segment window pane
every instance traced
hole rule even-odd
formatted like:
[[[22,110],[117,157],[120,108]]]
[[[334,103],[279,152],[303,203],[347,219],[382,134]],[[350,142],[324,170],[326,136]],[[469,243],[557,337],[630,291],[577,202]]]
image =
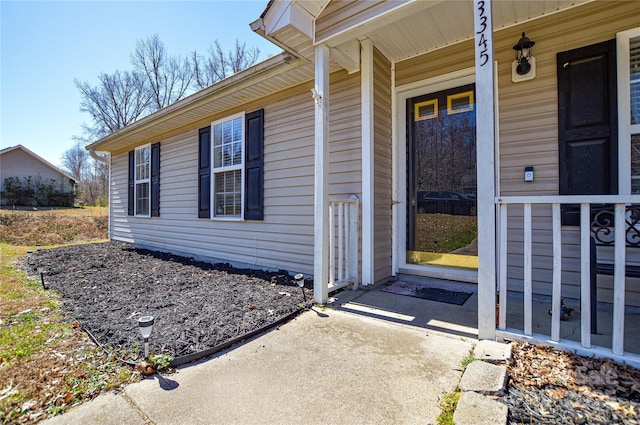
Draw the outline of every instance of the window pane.
[[[231,149],[232,145],[228,144],[225,144],[224,147],[223,166],[228,166],[233,165],[233,155]]]
[[[242,145],[241,141],[240,141],[233,143],[233,163],[234,165],[238,165],[242,163]]]
[[[138,183],[136,186],[136,215],[149,215],[149,183]]]
[[[219,124],[214,126],[214,135],[213,142],[214,146],[219,146],[223,143],[222,138],[222,124]]]
[[[136,180],[140,180],[149,178],[150,154],[150,150],[149,146],[144,148],[135,150],[136,170]]]
[[[630,40],[630,80],[631,88],[630,86],[631,108],[631,124],[640,124],[640,38],[635,38]]]
[[[232,123],[231,121],[227,121],[223,123],[223,143],[230,143],[232,139]]]
[[[215,146],[214,149],[214,167],[221,167],[222,165],[222,147],[220,146]]]
[[[241,118],[237,118],[233,120],[233,141],[241,141],[243,137],[242,136],[242,122]]]
[[[215,181],[214,188],[215,216],[240,216],[241,212],[241,206],[242,192],[240,183],[241,181],[241,170],[235,170],[221,173],[216,173],[214,177]]]

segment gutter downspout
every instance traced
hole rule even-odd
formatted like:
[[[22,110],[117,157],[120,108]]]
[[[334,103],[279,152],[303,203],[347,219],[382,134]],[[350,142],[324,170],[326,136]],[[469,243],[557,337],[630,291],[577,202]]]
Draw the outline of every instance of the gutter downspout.
[[[88,149],[90,156],[94,159],[100,162],[108,164],[110,162],[109,157],[109,155],[108,154],[104,155],[106,156],[98,155],[93,148],[89,148],[91,149]]]

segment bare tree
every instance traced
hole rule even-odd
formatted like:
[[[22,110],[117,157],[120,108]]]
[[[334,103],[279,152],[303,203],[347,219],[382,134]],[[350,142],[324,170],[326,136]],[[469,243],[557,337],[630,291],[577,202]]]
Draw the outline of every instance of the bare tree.
[[[191,58],[194,76],[193,83],[195,89],[202,89],[211,85],[252,65],[258,60],[261,51],[255,47],[248,48],[245,42],[241,43],[236,39],[234,48],[225,53],[219,41],[215,40],[208,50],[208,55],[205,57],[198,55],[196,51],[192,51]]]
[[[77,182],[81,181],[86,172],[87,165],[90,159],[87,150],[83,147],[81,142],[77,141],[75,145],[64,152],[61,158],[63,167],[65,167],[71,174]]]
[[[80,106],[80,112],[87,112],[93,117],[93,126],[84,126],[85,138],[94,140],[105,136],[133,122],[144,114],[148,107],[151,100],[145,77],[137,72],[117,71],[112,74],[101,73],[99,77],[99,84],[94,87],[85,82],[75,79],[75,85],[80,90],[82,98]]]
[[[169,55],[164,44],[159,38],[158,34],[153,35],[138,41],[135,51],[131,55],[131,61],[136,70],[146,77],[151,98],[150,110],[154,111],[169,105],[181,99],[187,94],[193,75],[191,64],[188,58],[182,58],[178,56]]]

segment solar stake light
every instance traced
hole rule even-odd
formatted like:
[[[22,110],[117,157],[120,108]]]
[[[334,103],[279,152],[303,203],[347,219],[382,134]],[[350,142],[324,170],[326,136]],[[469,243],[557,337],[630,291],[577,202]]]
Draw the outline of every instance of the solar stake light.
[[[294,278],[296,282],[296,283],[301,289],[305,303],[307,302],[306,295],[303,288],[305,283],[304,280],[304,275],[301,273],[297,274],[296,274]]]
[[[154,323],[154,316],[143,316],[138,319],[139,330],[144,340],[144,344],[145,358],[148,358],[149,355],[148,350],[148,343],[149,339]]]
[[[28,250],[27,253],[27,263],[30,265],[34,264],[33,263],[33,252],[32,250]]]
[[[37,243],[36,246],[36,251],[40,251],[41,249],[41,244]]]
[[[38,273],[39,273],[41,278],[41,282],[43,289],[48,289],[45,284],[44,277],[45,272],[46,274],[46,270],[41,266],[37,266],[36,269]]]

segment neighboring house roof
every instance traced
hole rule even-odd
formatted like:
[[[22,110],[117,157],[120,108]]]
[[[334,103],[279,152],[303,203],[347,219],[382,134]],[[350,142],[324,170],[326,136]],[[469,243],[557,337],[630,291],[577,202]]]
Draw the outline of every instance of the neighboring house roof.
[[[289,53],[282,52],[271,57],[191,95],[173,104],[159,110],[87,146],[86,149],[101,152],[117,152],[158,137],[171,134],[189,127],[195,128],[210,122],[212,116],[302,83],[312,80],[314,76],[314,66],[306,61],[292,57]]]
[[[63,175],[76,183],[76,179],[67,172],[59,168],[51,163],[20,144],[15,146],[10,147],[0,150],[0,156],[11,152],[17,150],[22,150],[22,151],[48,167]]]

